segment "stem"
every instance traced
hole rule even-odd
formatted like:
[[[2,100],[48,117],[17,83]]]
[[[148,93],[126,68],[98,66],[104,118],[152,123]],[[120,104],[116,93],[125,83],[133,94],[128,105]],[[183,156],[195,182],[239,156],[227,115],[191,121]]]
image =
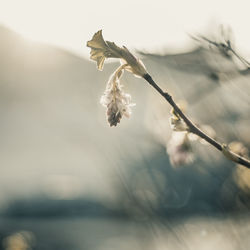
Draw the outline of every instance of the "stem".
[[[155,88],[158,93],[164,97],[169,104],[173,107],[175,111],[184,121],[188,127],[190,132],[195,134],[203,139],[213,146],[218,150],[222,152],[227,158],[248,168],[250,168],[250,161],[247,159],[230,151],[224,144],[222,144],[210,137],[198,128],[182,111],[177,105],[172,98],[172,96],[162,90],[155,82],[149,74],[145,74],[143,77],[151,86]]]
[[[225,43],[218,43],[207,38],[203,36],[200,36],[200,38],[213,45],[217,47],[217,48],[221,48],[222,47],[227,50],[232,52],[241,62],[247,66],[247,68],[250,68],[250,63],[244,58],[237,53],[232,47],[230,41],[227,41],[225,45]]]

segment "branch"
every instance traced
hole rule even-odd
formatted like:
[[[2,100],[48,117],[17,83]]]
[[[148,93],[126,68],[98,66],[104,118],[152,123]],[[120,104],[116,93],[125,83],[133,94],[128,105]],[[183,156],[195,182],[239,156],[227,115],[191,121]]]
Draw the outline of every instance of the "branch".
[[[230,160],[237,163],[242,165],[248,168],[250,168],[250,160],[247,159],[229,150],[229,148],[224,144],[222,144],[210,137],[198,128],[182,111],[177,105],[172,98],[172,96],[162,90],[155,82],[149,74],[145,74],[143,77],[151,86],[155,88],[158,93],[164,97],[167,102],[171,105],[177,114],[181,117],[188,127],[189,131],[190,132],[197,135],[198,136],[206,141],[220,151]]]
[[[201,39],[215,46],[221,50],[228,55],[228,51],[229,51],[237,57],[249,70],[250,66],[250,63],[244,58],[237,53],[232,47],[230,40],[228,40],[224,43],[218,43],[207,38],[203,36],[200,36]],[[196,40],[199,40],[195,38],[193,38]]]
[[[120,58],[127,63],[118,68],[114,75],[110,78],[113,83],[114,89],[109,89],[109,82],[107,86],[108,90],[105,94],[105,106],[108,108],[107,113],[109,120],[110,126],[116,126],[120,121],[122,115],[129,116],[130,112],[130,105],[128,95],[121,93],[117,94],[118,81],[121,76],[121,70],[125,69],[137,76],[142,77],[162,95],[168,102],[172,106],[174,110],[186,124],[189,132],[193,133],[200,137],[212,145],[218,150],[222,152],[226,157],[232,161],[243,165],[248,168],[250,168],[250,161],[243,157],[229,150],[227,146],[218,142],[203,132],[186,116],[176,104],[168,93],[163,91],[154,81],[147,71],[142,61],[134,56],[125,46],[119,48],[115,43],[103,40],[102,30],[95,33],[91,40],[87,42],[87,46],[91,48],[91,56],[90,58],[97,62],[97,66],[99,70],[103,69],[104,62],[106,58]],[[230,41],[228,39],[227,44],[230,50],[234,53],[237,53],[232,50]],[[223,44],[218,44],[225,49]],[[210,41],[212,43],[217,46],[219,45]],[[207,42],[209,40],[203,37]]]

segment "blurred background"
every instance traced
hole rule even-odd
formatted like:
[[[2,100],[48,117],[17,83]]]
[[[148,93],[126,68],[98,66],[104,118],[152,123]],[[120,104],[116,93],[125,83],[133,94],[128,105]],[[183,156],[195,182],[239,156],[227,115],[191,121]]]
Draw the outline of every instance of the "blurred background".
[[[229,145],[236,152],[247,157],[250,146],[250,83],[249,66],[224,47],[228,40],[236,52],[247,60],[250,59],[250,36],[248,32],[248,1],[175,1],[76,1],[54,1],[2,0],[0,6],[0,111],[1,115],[0,164],[0,249],[14,250],[89,249],[101,250],[106,249],[190,249],[194,250],[223,249],[232,250],[249,249],[250,217],[250,170],[229,161],[219,152],[203,141],[181,132],[174,132],[169,122],[171,116],[170,107],[143,79],[139,79],[126,72],[121,81],[124,86],[124,91],[130,93],[136,106],[132,108],[132,116],[128,119],[123,117],[119,126],[110,128],[106,120],[105,109],[99,102],[111,73],[117,68],[120,62],[112,61],[106,63],[102,72],[98,71],[94,62],[89,60],[89,50],[85,45],[97,30],[103,29],[104,38],[120,45],[125,45],[141,58],[152,76],[161,87],[171,93],[192,120],[211,136]],[[203,40],[200,35],[210,40]]]

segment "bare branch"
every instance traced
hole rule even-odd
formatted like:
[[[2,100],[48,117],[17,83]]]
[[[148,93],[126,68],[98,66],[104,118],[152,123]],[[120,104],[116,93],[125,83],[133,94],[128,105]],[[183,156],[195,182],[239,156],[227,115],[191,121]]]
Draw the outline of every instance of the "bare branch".
[[[225,144],[222,144],[212,138],[205,133],[196,126],[182,111],[174,101],[171,95],[170,95],[166,92],[163,91],[155,82],[149,74],[147,74],[142,77],[151,85],[151,86],[155,88],[157,92],[163,96],[166,100],[173,108],[177,114],[181,117],[188,127],[188,131],[200,137],[216,148],[216,149],[220,151],[230,160],[237,163],[242,165],[248,168],[250,168],[250,160],[247,159],[231,151],[230,150]]]
[[[229,52],[230,52],[234,55],[248,68],[250,68],[250,62],[249,62],[244,58],[237,53],[232,47],[231,41],[229,40],[224,41],[226,42],[221,42],[219,43],[215,41],[213,41],[201,35],[196,37],[192,36],[191,36],[193,39],[198,41],[203,40],[216,47],[222,52],[226,55],[229,56]]]
[[[231,151],[226,144],[222,144],[210,137],[196,126],[183,112],[168,93],[163,91],[154,81],[147,71],[141,60],[137,58],[125,47],[119,47],[113,43],[108,41],[104,41],[101,30],[94,34],[92,40],[88,41],[87,46],[91,48],[91,58],[97,62],[98,69],[102,70],[104,62],[106,58],[121,58],[127,62],[123,63],[114,74],[113,83],[116,88],[118,86],[116,82],[117,81],[116,76],[119,76],[120,69],[124,69],[132,73],[136,76],[142,77],[152,86],[156,89],[158,93],[164,97],[169,104],[173,107],[174,111],[184,121],[187,126],[187,131],[196,135],[203,139],[220,151],[229,159],[232,161],[245,166],[245,167],[250,168],[250,161],[247,159]],[[121,114],[129,114],[129,109],[128,96],[124,94],[119,93],[119,103],[116,99],[116,95],[114,96],[113,92],[118,92],[109,88],[108,89],[105,95],[105,105],[112,104],[114,109],[108,109],[108,113],[110,125],[116,125],[120,122]],[[202,39],[216,46],[226,54],[224,55],[230,56],[227,51],[231,51],[235,55],[243,62],[250,67],[250,64],[243,58],[238,55],[232,48],[230,39],[225,39],[225,43],[218,43],[211,41],[205,37],[201,36]]]

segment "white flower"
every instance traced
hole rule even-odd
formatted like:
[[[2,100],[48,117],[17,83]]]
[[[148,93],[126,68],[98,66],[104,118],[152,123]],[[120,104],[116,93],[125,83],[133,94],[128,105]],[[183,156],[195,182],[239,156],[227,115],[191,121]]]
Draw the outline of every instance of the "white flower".
[[[121,65],[111,76],[107,84],[106,89],[103,96],[101,98],[100,103],[107,108],[107,118],[110,125],[111,126],[116,126],[120,121],[123,115],[127,117],[130,117],[131,113],[131,106],[132,106],[136,105],[130,103],[131,99],[130,95],[125,93],[122,89],[122,86],[119,81],[120,78],[126,65]]]
[[[188,126],[186,124],[183,120],[183,119],[178,118],[173,116],[171,116],[170,119],[170,125],[174,132],[175,131],[186,131],[188,130]]]
[[[167,145],[167,152],[169,156],[170,162],[173,166],[187,165],[193,162],[194,158],[193,150],[192,149],[189,138],[189,134],[185,132],[173,132],[171,137]]]

